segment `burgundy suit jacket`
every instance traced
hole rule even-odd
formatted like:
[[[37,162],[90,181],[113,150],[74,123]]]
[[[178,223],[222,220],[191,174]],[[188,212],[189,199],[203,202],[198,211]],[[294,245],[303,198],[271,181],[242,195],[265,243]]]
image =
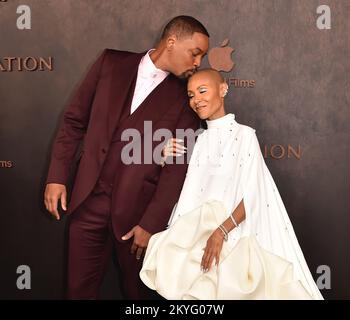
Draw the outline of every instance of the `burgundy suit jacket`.
[[[79,160],[67,213],[73,213],[81,203],[85,200],[96,184],[108,152],[114,131],[119,122],[120,115],[129,90],[133,90],[140,60],[145,53],[134,53],[105,49],[91,68],[68,105],[64,113],[63,118],[53,145],[50,164],[46,183],[58,183],[67,185],[76,156],[79,145],[83,145]],[[111,212],[114,232],[117,240],[137,224],[153,234],[165,228],[173,207],[179,196],[184,180],[187,168],[187,164],[168,164],[163,168],[155,163],[150,164],[134,164],[123,166],[122,172],[118,172],[118,186],[113,189]],[[144,120],[152,121],[153,131],[159,128],[167,128],[173,132],[177,129],[191,128],[195,130],[199,128],[200,123],[198,118],[188,105],[188,100],[186,92],[186,84],[174,76],[170,74],[143,102],[145,109],[142,120],[131,125],[143,134]],[[143,135],[140,142],[143,151]]]

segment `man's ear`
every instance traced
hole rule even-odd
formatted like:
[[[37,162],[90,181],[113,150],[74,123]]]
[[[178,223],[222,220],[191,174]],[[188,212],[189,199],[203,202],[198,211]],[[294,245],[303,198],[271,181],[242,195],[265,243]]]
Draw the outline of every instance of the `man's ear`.
[[[166,46],[169,51],[173,50],[176,40],[176,37],[172,35],[173,36],[169,36],[166,41]]]

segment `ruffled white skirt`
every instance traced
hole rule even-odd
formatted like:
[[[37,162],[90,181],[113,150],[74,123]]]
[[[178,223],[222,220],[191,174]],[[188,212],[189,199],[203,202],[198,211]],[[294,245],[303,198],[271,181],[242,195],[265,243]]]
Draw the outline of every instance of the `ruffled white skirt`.
[[[293,264],[283,258],[263,249],[254,236],[243,236],[233,247],[225,241],[220,257],[220,262],[218,266],[213,265],[207,273],[201,272],[200,265],[206,243],[210,235],[225,218],[225,210],[219,201],[211,201],[181,217],[168,229],[152,236],[149,243],[140,275],[143,282],[150,288],[154,290],[167,299],[198,299],[202,300],[221,299],[313,299],[299,280],[293,278]]]

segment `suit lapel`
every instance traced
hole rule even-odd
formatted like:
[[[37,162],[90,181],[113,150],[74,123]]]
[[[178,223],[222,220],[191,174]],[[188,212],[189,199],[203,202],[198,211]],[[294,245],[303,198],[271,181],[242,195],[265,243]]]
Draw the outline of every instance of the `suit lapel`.
[[[129,128],[134,128],[138,130],[142,136],[145,134],[144,129],[144,122],[149,120],[152,124],[152,126],[159,121],[172,109],[171,106],[177,101],[178,97],[178,90],[170,91],[175,86],[171,85],[178,80],[174,75],[169,74],[146,98],[140,105],[134,113],[132,114],[124,121],[119,129],[122,130]]]
[[[109,104],[108,111],[108,140],[111,139],[116,126],[118,124],[122,110],[131,90],[131,94],[133,94],[135,87],[135,80],[137,76],[138,66],[142,57],[146,53],[142,53],[138,54],[133,54],[123,60],[119,60],[115,61],[112,72],[112,76],[109,99],[108,104]]]

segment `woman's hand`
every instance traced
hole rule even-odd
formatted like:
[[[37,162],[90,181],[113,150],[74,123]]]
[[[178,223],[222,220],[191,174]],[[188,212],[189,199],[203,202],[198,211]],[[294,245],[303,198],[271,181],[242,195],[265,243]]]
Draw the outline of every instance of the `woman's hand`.
[[[161,165],[164,166],[166,161],[166,158],[172,156],[170,157],[176,156],[174,157],[182,156],[185,152],[186,154],[186,147],[185,147],[179,143],[184,141],[183,140],[174,138],[170,138],[164,146],[162,150],[162,158]]]
[[[214,258],[216,261],[216,267],[219,263],[219,259],[223,244],[224,238],[222,231],[218,228],[211,235],[207,241],[206,247],[204,248],[204,252],[201,263],[201,270],[205,272],[208,272],[212,265]]]

